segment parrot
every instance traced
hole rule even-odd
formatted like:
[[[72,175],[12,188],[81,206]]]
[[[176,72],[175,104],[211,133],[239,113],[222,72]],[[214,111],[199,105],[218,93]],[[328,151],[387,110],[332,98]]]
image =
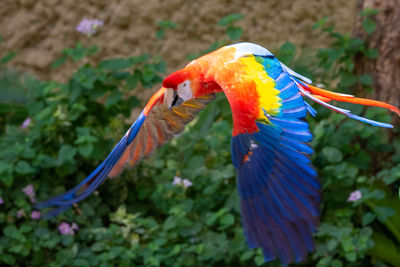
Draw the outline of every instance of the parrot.
[[[156,149],[183,131],[186,125],[215,98],[216,93],[224,93],[231,107],[233,124],[231,143],[231,158],[237,173],[236,181],[243,228],[245,239],[250,249],[262,248],[265,262],[278,259],[285,265],[306,260],[308,253],[315,249],[313,235],[317,230],[319,222],[319,205],[321,201],[321,184],[311,163],[310,158],[314,151],[308,143],[312,140],[312,134],[305,119],[307,114],[316,115],[316,111],[305,99],[310,100],[350,118],[376,126],[387,128],[393,128],[390,124],[376,121],[359,116],[346,109],[331,105],[330,100],[385,108],[400,115],[400,110],[394,106],[386,103],[357,97],[347,94],[336,93],[313,86],[311,80],[297,73],[278,60],[268,49],[256,44],[245,42],[222,47],[192,61],[181,69],[171,74],[164,79],[161,87],[150,99],[136,120],[100,165],[78,185],[64,193],[54,197],[37,205],[40,209],[50,207],[49,216],[55,216],[92,194],[106,179],[118,176],[125,167],[133,166]]]

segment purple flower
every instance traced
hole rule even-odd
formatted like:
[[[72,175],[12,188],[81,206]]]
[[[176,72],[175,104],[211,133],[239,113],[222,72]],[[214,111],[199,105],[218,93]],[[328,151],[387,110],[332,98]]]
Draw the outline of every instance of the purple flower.
[[[347,202],[354,202],[362,198],[362,194],[360,190],[355,190],[357,191],[352,192],[349,196],[347,200]]]
[[[71,229],[73,230],[77,230],[75,231],[79,230],[79,227],[78,226],[74,221],[71,225]]]
[[[172,184],[175,185],[181,185],[182,183],[182,179],[180,177],[176,176],[175,176],[173,181]]]
[[[4,199],[3,201],[2,197],[0,197],[0,205],[4,204]]]
[[[191,181],[187,179],[182,179],[181,177],[175,176],[173,181],[172,183],[173,185],[182,186],[185,188],[187,188],[193,185]]]
[[[21,210],[18,210],[17,214],[17,218],[25,217],[26,215],[25,211],[23,209],[19,209]]]
[[[187,188],[193,185],[191,181],[187,179],[184,179],[183,181],[183,185],[186,189]]]
[[[96,33],[96,29],[100,26],[103,26],[103,21],[97,20],[91,20],[84,18],[79,24],[76,28],[76,31],[81,32],[81,33],[86,35],[89,37],[94,34]]]
[[[35,203],[36,199],[35,201],[35,194],[34,189],[32,184],[29,184],[21,190],[29,197],[31,202],[34,203]]]
[[[59,230],[62,235],[74,235],[74,229],[72,229],[70,225],[68,223],[64,222],[62,222],[58,227]]]
[[[40,219],[41,215],[42,214],[38,211],[34,211],[36,210],[32,211],[31,216],[32,219],[36,220]]]
[[[31,122],[31,118],[29,117],[25,119],[21,126],[22,130],[23,129],[27,128],[30,124]]]

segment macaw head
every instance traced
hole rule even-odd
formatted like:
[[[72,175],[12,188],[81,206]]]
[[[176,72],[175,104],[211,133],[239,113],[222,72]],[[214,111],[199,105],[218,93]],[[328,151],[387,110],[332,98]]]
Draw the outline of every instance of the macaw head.
[[[164,101],[166,105],[170,108],[177,106],[188,100],[189,100],[195,96],[196,88],[195,88],[198,83],[198,79],[196,79],[188,69],[185,68],[180,70],[173,73],[164,79],[163,83],[163,87],[166,88],[164,97]]]
[[[163,87],[166,88],[164,98],[164,103],[170,108],[174,106],[177,106],[190,99],[213,93],[222,91],[221,87],[215,82],[211,76],[206,74],[209,69],[207,65],[201,59],[197,59],[188,64],[186,67],[171,74],[164,79],[163,83]]]

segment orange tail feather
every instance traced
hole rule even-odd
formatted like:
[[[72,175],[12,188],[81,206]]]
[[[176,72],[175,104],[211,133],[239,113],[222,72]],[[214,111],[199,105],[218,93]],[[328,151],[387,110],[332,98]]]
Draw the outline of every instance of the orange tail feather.
[[[335,100],[336,101],[352,103],[364,105],[382,107],[388,109],[394,112],[398,115],[400,116],[400,110],[394,106],[380,101],[373,100],[362,98],[358,98],[351,95],[336,93],[325,90],[322,89],[306,83],[307,87],[303,87],[303,88],[311,93],[321,97],[323,98],[322,101],[327,102],[329,102],[323,99]]]

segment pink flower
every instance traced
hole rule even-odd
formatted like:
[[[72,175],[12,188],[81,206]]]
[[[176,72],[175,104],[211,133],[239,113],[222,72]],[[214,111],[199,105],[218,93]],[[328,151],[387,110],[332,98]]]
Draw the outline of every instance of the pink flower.
[[[29,117],[25,119],[21,126],[22,130],[23,129],[27,128],[30,124],[31,122],[31,118]]]
[[[355,190],[357,191],[352,192],[349,196],[347,200],[347,202],[354,202],[362,198],[362,194],[360,190]]]
[[[31,216],[31,218],[35,220],[39,220],[41,216],[41,213],[38,211],[32,211]]]
[[[4,204],[4,199],[3,201],[2,197],[0,197],[0,205]]]
[[[81,32],[81,33],[86,35],[89,37],[94,34],[96,33],[96,29],[100,26],[103,26],[103,21],[97,20],[91,20],[84,18],[79,24],[76,28],[76,31]]]
[[[62,235],[74,235],[74,229],[72,229],[72,228],[68,223],[64,222],[62,222],[58,227],[59,230]]]
[[[17,218],[25,217],[26,215],[24,210],[23,209],[19,209],[21,210],[18,210],[17,214]]]
[[[35,201],[35,194],[34,189],[32,184],[29,184],[21,190],[29,197],[31,202],[34,203],[35,203],[36,199]]]

